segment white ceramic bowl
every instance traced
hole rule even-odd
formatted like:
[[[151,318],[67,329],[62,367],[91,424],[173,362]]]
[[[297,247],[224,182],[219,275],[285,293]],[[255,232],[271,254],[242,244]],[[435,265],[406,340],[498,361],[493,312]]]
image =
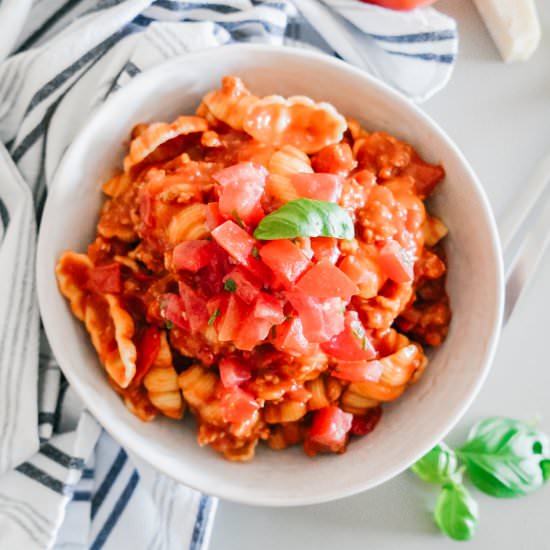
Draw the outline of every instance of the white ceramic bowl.
[[[503,300],[502,266],[496,228],[485,194],[468,164],[452,142],[424,113],[400,95],[362,72],[328,56],[295,49],[252,45],[238,45],[179,57],[137,77],[98,109],[64,156],[52,186],[42,220],[37,267],[40,308],[50,343],[63,371],[90,411],[117,440],[161,471],[186,485],[230,500],[259,505],[296,505],[327,501],[369,489],[397,475],[442,439],[467,409],[487,375],[498,337]],[[100,184],[120,165],[129,131],[137,121],[171,120],[179,114],[192,112],[205,92],[219,86],[223,74],[239,75],[256,94],[306,95],[333,103],[341,113],[356,118],[370,129],[383,129],[410,142],[430,161],[443,163],[448,175],[432,199],[432,210],[443,218],[451,231],[446,242],[449,264],[448,287],[454,316],[446,343],[435,351],[420,383],[410,388],[400,400],[385,407],[381,423],[370,436],[352,442],[345,454],[309,459],[300,448],[276,452],[260,446],[254,461],[245,464],[227,462],[211,449],[197,447],[193,425],[162,418],[145,424],[130,414],[109,386],[82,324],[74,318],[58,290],[53,270],[59,256],[65,249],[85,250],[94,233],[102,198]]]

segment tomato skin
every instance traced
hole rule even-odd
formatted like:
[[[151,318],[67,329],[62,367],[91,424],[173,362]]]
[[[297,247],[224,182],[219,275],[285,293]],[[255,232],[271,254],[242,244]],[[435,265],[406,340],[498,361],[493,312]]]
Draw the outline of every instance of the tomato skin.
[[[280,324],[286,319],[283,310],[283,306],[282,301],[270,294],[264,292],[260,292],[255,302],[253,310],[253,316],[257,319],[262,319],[270,322],[271,324],[276,325]]]
[[[350,382],[378,382],[383,372],[383,364],[376,360],[372,360],[370,361],[339,361],[331,372],[331,376]]]
[[[221,187],[219,203],[219,210],[221,215],[227,218],[232,217],[238,221],[239,218],[246,223],[258,222],[263,216],[263,210],[260,204],[260,200],[264,191],[267,171],[263,166],[249,162],[242,162],[223,169],[212,175],[213,179],[219,183]]]
[[[136,383],[140,383],[155,361],[160,349],[160,330],[155,326],[150,324],[144,332],[138,347],[136,365],[136,372],[134,376],[134,380]]]
[[[212,236],[221,247],[232,257],[239,263],[248,267],[254,264],[252,254],[254,247],[258,245],[257,241],[244,230],[230,219],[212,231]]]
[[[329,299],[321,300],[307,295],[297,289],[285,293],[288,300],[297,311],[302,324],[304,337],[310,342],[317,343],[325,342],[329,340],[344,329],[344,318],[341,311],[342,307],[342,302],[338,299]]]
[[[272,340],[272,344],[281,351],[294,355],[302,355],[311,350],[311,345],[304,336],[301,320],[297,317],[293,317],[293,318],[276,327],[275,336]]]
[[[161,313],[164,319],[172,323],[176,326],[184,330],[189,331],[190,327],[185,311],[185,303],[181,297],[172,293],[166,293],[162,296],[161,303]]]
[[[330,202],[337,202],[340,196],[342,189],[342,177],[336,174],[322,173],[298,173],[292,175],[291,182],[298,194],[302,197]]]
[[[206,205],[206,224],[209,230],[212,231],[226,220],[221,216],[218,202],[211,202]]]
[[[212,259],[213,253],[213,242],[205,240],[189,240],[180,243],[174,247],[172,255],[172,262],[175,269],[180,270],[187,270],[195,273],[200,269],[208,265]]]
[[[327,260],[321,260],[310,269],[301,277],[296,286],[306,294],[319,298],[326,298],[337,297],[348,300],[353,295],[359,292],[357,285],[342,271]]]
[[[230,389],[226,389],[222,392],[221,403],[222,415],[225,422],[239,424],[251,420],[254,415],[259,408],[259,404],[255,400],[252,394],[245,391],[238,387],[234,387]]]
[[[399,284],[402,283],[411,282],[414,278],[414,263],[405,249],[402,248],[400,244],[392,240],[387,240],[380,246],[378,262],[382,270],[388,278]]]
[[[376,352],[356,312],[354,311],[346,311],[344,317],[344,327],[342,331],[320,346],[322,351],[336,359],[347,361],[355,361],[368,360],[372,359],[376,356]]]
[[[382,409],[380,406],[369,409],[365,416],[354,415],[350,432],[355,435],[362,436],[366,435],[375,429],[382,416]]]
[[[260,292],[262,285],[260,281],[249,272],[240,266],[237,266],[223,278],[224,283],[229,279],[233,280],[236,286],[235,294],[247,304],[252,304],[256,299]]]
[[[120,264],[116,262],[109,264],[95,267],[89,270],[87,286],[90,290],[100,293],[104,293],[115,294],[120,293],[122,289]]]
[[[220,378],[222,383],[225,388],[230,388],[238,386],[252,377],[252,375],[250,367],[242,362],[237,358],[233,356],[229,356],[223,358],[219,363]]]
[[[206,300],[202,297],[194,290],[185,283],[180,281],[178,285],[179,287],[179,292],[184,304],[186,316],[192,333],[196,333],[199,332],[206,327],[209,319],[208,311],[206,305]]]
[[[329,406],[318,410],[314,414],[313,419],[309,433],[309,439],[316,443],[330,448],[336,450],[340,448],[346,443],[347,435],[351,428],[353,415],[345,412],[336,406]]]
[[[389,9],[401,11],[408,11],[416,8],[430,5],[436,2],[438,0],[360,0],[366,3],[374,4]]]
[[[223,279],[226,274],[231,268],[229,257],[225,250],[220,247],[215,241],[210,241],[212,248],[212,255],[208,264],[201,270],[197,279],[197,285],[201,292],[207,296],[211,296],[220,293],[223,289]]]
[[[315,172],[320,172],[344,175],[347,175],[356,165],[351,148],[348,143],[338,143],[326,146],[313,156],[312,161],[312,166]]]
[[[263,246],[259,252],[263,261],[272,271],[279,280],[286,286],[290,286],[311,264],[309,260],[297,246],[291,241],[287,239],[280,239],[271,241]]]
[[[231,341],[235,339],[244,320],[248,314],[248,309],[245,303],[233,294],[231,294],[229,298],[225,312],[222,313],[220,321],[218,325],[218,339],[221,341]]]
[[[272,325],[269,321],[255,318],[252,314],[250,310],[248,310],[237,333],[234,343],[237,348],[242,350],[251,351],[256,346],[263,342],[268,336]]]
[[[336,263],[340,255],[336,239],[331,237],[315,237],[310,239],[311,247],[313,251],[313,256],[316,261],[326,260],[333,264]]]

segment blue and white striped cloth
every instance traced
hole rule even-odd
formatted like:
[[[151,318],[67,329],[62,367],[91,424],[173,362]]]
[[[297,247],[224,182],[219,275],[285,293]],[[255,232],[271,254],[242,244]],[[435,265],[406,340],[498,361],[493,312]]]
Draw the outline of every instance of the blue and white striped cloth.
[[[34,261],[37,229],[49,185],[64,151],[94,108],[135,75],[173,56],[201,48],[218,47],[236,40],[314,46],[372,71],[412,97],[422,99],[442,87],[449,78],[458,46],[454,21],[430,8],[401,15],[351,0],[295,0],[292,4],[286,0],[35,0],[0,0],[0,267],[0,527],[0,548],[9,550],[54,548],[65,549],[201,549],[207,546],[217,500],[177,484],[153,470],[122,450],[86,411],[63,377],[41,329],[34,284]]]

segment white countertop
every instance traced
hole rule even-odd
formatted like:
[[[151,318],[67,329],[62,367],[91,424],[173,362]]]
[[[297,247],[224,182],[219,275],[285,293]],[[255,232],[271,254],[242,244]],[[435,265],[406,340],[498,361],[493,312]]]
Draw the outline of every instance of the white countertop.
[[[461,38],[459,59],[450,85],[422,106],[453,138],[470,161],[484,185],[498,219],[522,189],[537,160],[550,149],[550,3],[546,0],[537,0],[543,31],[543,40],[535,56],[527,63],[506,65],[502,62],[470,0],[441,0],[436,6],[457,19]],[[456,544],[439,534],[427,509],[437,493],[415,479],[410,473],[406,473],[382,486],[357,496],[322,505],[282,509],[249,507],[220,501],[210,550],[323,550],[369,548],[374,550],[406,548],[422,550],[456,548]],[[550,360],[545,342],[550,341],[550,252],[544,260],[503,334],[490,376],[471,409],[448,439],[462,437],[473,422],[482,417],[495,414],[527,419],[540,415],[542,427],[550,434]],[[466,545],[469,550],[484,549],[515,550],[521,548],[532,550],[550,550],[548,523],[550,507],[550,484],[536,494],[522,499],[497,500],[473,491],[480,504],[480,529],[475,538]]]

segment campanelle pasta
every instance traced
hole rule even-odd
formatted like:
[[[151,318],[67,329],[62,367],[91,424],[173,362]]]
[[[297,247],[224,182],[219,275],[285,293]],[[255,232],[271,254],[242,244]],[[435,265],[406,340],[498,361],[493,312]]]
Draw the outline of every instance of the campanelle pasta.
[[[424,162],[411,146],[383,132],[369,132],[328,105],[303,97],[255,96],[238,77],[226,76],[220,89],[207,93],[194,115],[185,113],[173,122],[140,123],[133,130],[123,169],[102,185],[106,200],[100,212],[96,237],[85,254],[67,251],[59,259],[56,270],[59,286],[74,315],[84,323],[109,381],[130,411],[145,422],[160,414],[178,420],[188,408],[196,419],[198,444],[211,446],[229,460],[250,460],[261,440],[275,450],[302,443],[305,453],[344,452],[349,441],[372,432],[381,417],[381,404],[397,399],[421,376],[428,362],[423,347],[440,345],[446,336],[451,316],[445,285],[446,263],[441,241],[448,231],[442,220],[427,213],[424,201],[444,177],[443,168]]]

